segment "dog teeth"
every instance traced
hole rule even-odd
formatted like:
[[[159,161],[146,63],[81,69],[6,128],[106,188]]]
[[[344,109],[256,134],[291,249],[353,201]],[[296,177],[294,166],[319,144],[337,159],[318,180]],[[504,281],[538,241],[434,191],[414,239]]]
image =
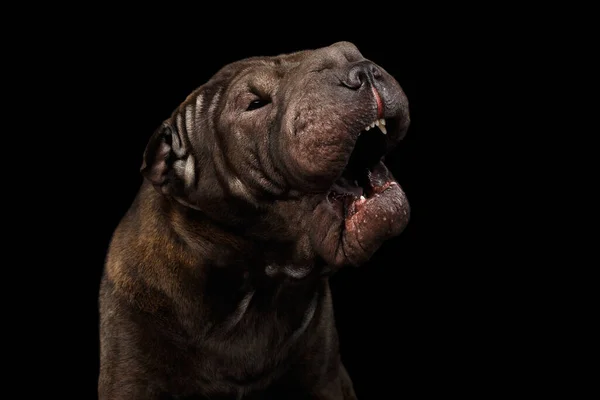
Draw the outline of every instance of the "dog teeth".
[[[376,126],[380,129],[383,134],[387,134],[387,131],[385,127],[386,124],[385,119],[378,119],[365,127],[364,130],[367,131],[368,131]]]

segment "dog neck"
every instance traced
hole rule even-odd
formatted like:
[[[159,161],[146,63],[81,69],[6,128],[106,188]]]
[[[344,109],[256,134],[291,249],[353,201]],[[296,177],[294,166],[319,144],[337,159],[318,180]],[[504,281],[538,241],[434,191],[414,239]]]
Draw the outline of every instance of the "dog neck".
[[[253,214],[247,213],[245,220],[233,229],[231,224],[225,224],[208,213],[184,206],[178,202],[159,193],[149,185],[141,189],[138,210],[143,216],[141,221],[150,221],[151,227],[143,230],[140,234],[153,236],[147,240],[154,242],[153,251],[158,254],[165,245],[177,247],[178,259],[185,264],[185,269],[219,268],[228,270],[233,274],[250,273],[258,286],[275,281],[282,284],[296,286],[320,277],[325,268],[325,264],[313,255],[307,234],[302,234],[305,222],[298,213],[295,219],[291,210],[307,206],[291,201],[278,203],[269,210],[255,210]],[[247,227],[242,231],[239,226]],[[281,221],[289,217],[287,222]]]
[[[286,276],[296,280],[304,278],[318,266],[318,259],[312,250],[307,232],[307,211],[314,207],[314,200],[299,198],[271,201],[267,207],[257,208],[234,199],[223,199],[219,204],[223,209],[215,208],[207,210],[189,207],[173,198],[167,197],[147,187],[145,195],[151,198],[152,210],[150,214],[162,217],[157,223],[170,227],[173,240],[185,243],[190,253],[200,255],[203,260],[222,267],[233,267],[237,264],[252,265],[260,269],[269,276]]]

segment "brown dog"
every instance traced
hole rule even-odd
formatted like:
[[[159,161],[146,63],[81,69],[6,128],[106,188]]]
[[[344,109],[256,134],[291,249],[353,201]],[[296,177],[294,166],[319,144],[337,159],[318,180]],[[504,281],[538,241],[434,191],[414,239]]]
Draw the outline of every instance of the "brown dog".
[[[227,65],[189,96],[149,139],[141,171],[145,179],[134,202],[112,236],[100,291],[101,337],[100,400],[115,400],[203,398],[234,399],[277,398],[356,399],[351,381],[340,360],[328,276],[343,265],[359,265],[369,259],[385,240],[401,232],[409,220],[409,208],[405,195],[381,160],[384,155],[405,135],[409,124],[408,102],[398,83],[382,68],[364,58],[352,43],[340,42],[329,47],[273,57],[250,58]]]

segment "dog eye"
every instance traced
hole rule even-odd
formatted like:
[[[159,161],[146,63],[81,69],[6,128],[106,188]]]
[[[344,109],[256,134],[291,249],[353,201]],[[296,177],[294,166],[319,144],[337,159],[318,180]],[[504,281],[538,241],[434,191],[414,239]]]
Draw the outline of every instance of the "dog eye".
[[[257,100],[253,100],[248,106],[246,111],[250,111],[258,109],[270,103],[271,102],[263,99],[255,99]]]

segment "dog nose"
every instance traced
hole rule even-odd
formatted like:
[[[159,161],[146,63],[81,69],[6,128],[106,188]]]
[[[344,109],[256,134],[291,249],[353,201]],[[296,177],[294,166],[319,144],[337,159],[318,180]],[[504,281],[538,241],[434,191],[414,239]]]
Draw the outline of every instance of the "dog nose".
[[[345,85],[350,88],[356,90],[363,86],[365,82],[373,83],[375,79],[381,78],[381,73],[377,66],[371,62],[367,60],[363,60],[355,63],[349,70],[347,78],[344,82]]]

